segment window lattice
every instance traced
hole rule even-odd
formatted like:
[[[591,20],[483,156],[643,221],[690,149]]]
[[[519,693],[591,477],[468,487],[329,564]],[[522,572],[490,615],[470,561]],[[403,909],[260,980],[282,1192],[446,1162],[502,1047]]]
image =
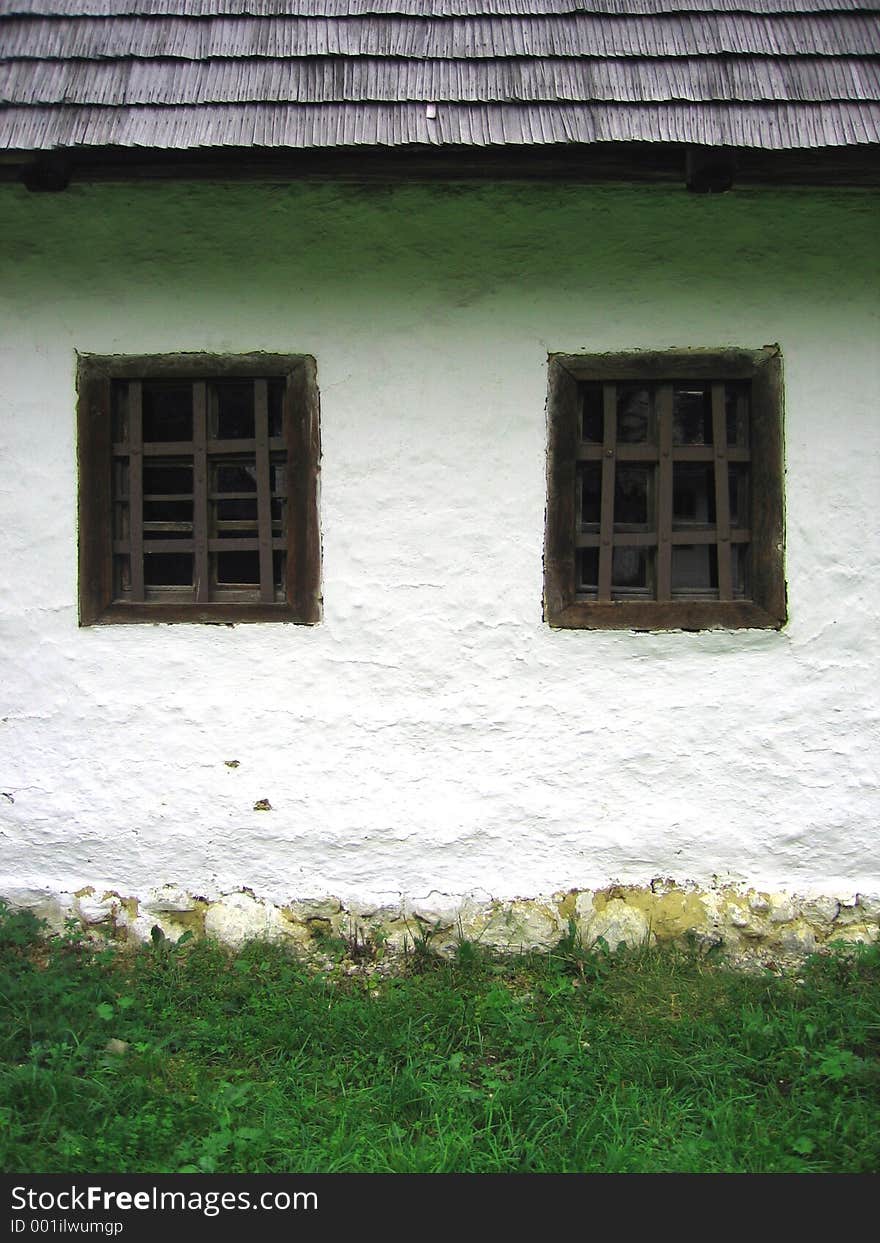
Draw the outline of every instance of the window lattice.
[[[576,478],[575,519],[576,592],[583,598],[601,601],[703,599],[726,601],[748,597],[749,587],[749,383],[726,381],[653,383],[610,381],[579,385],[580,412]]]
[[[777,345],[755,349],[634,351],[586,355],[551,355],[548,370],[547,498],[544,551],[544,618],[552,627],[573,629],[698,630],[710,628],[780,628],[787,616],[784,569],[783,438],[782,356]]]
[[[195,352],[159,355],[80,355],[77,368],[78,582],[80,624],[289,622],[312,625],[321,619],[321,550],[319,516],[320,414],[316,363],[312,356],[262,353],[226,355]]]
[[[283,380],[225,378],[221,380],[119,380],[113,382],[113,594],[116,599],[135,603],[168,598],[203,603],[214,601],[257,601],[270,604],[284,599],[287,547],[287,448],[283,424]]]

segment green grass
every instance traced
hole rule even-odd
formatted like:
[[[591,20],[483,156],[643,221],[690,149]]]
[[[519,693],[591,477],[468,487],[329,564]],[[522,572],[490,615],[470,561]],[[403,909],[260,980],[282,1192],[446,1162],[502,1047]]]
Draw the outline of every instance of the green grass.
[[[875,1171],[880,1164],[880,952],[812,959],[798,980],[739,974],[680,951],[584,952],[571,937],[553,953],[497,962],[465,943],[454,963],[440,963],[423,944],[401,976],[380,978],[365,966],[312,973],[277,947],[254,944],[235,956],[204,940],[177,947],[161,940],[134,953],[91,949],[74,936],[47,938],[31,916],[0,910],[0,1167],[6,1172],[442,1172]]]

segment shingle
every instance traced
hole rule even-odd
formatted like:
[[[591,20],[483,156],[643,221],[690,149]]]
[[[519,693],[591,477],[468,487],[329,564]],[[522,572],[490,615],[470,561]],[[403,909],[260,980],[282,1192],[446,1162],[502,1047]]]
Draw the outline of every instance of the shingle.
[[[183,148],[236,145],[304,146],[432,144],[475,145],[610,141],[688,141],[779,148],[876,142],[880,71],[880,0],[0,0],[0,106],[0,143],[14,149],[110,144]],[[440,120],[429,125],[424,102],[439,104]]]
[[[722,105],[701,103],[697,104],[489,105],[446,104],[438,107],[436,120],[429,119],[424,105],[350,104],[302,105],[292,104],[220,105],[210,108],[8,108],[2,138],[7,149],[50,149],[60,146],[113,146],[170,149],[216,147],[315,147],[418,144],[459,144],[470,145],[625,142],[683,142],[782,149],[880,142],[880,103]]]
[[[750,12],[758,14],[876,11],[876,0],[1,0],[0,12],[7,15],[82,16],[166,15],[197,16],[228,15],[334,17],[395,14],[421,17],[558,15],[576,13],[591,13],[613,15],[644,15],[687,12]]]
[[[107,106],[154,104],[210,104],[228,102],[434,101],[487,102],[566,101],[769,101],[880,100],[880,60],[805,58],[798,59],[737,57],[724,59],[604,60],[565,59],[549,60],[414,61],[362,58],[267,59],[157,62],[144,60],[41,62],[24,60],[0,63],[0,102],[19,104],[97,104]]]
[[[880,23],[868,15],[851,13],[758,17],[754,15],[718,13],[652,17],[609,18],[593,14],[556,17],[444,19],[374,18],[127,18],[68,21],[10,18],[3,25],[3,55],[8,58],[180,57],[194,59],[217,57],[347,55],[392,56],[408,58],[474,58],[520,56],[633,56],[642,57],[735,54],[786,55],[836,55],[880,53]]]

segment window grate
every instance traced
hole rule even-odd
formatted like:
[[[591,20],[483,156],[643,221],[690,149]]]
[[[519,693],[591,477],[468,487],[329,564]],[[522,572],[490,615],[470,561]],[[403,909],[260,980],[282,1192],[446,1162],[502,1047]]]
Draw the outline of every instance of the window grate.
[[[313,623],[320,618],[320,537],[317,512],[320,447],[314,359],[256,354],[235,356],[183,355],[140,358],[87,356],[80,359],[78,420],[80,483],[80,624],[145,621],[242,621],[283,620]]]
[[[113,503],[121,533],[113,541],[115,597],[132,603],[189,598],[200,604],[223,600],[278,602],[283,600],[286,547],[286,450],[283,437],[269,435],[269,384],[265,378],[242,381],[176,383],[164,401],[155,401],[162,388],[139,379],[114,381],[115,427],[124,434],[112,447],[120,468],[114,471]],[[238,389],[238,406],[251,408],[237,424],[251,434],[221,439],[220,429],[229,422],[223,390]],[[188,439],[149,439],[150,433],[168,433],[171,424],[187,428]],[[150,398],[150,418],[144,419],[145,387]],[[242,402],[242,389],[248,389],[248,399]]]
[[[747,441],[749,384],[719,381],[685,388],[666,381],[637,391],[617,381],[579,385],[580,435],[577,452],[574,550],[598,550],[598,556],[578,557],[577,595],[607,603],[636,596],[665,603],[680,597],[728,601],[745,596],[743,568],[747,563],[751,535],[738,496],[747,489],[751,456]],[[694,408],[701,403],[707,412],[703,419],[694,418]],[[600,424],[603,430],[600,444],[595,437]],[[601,406],[601,423],[596,417],[597,406]]]
[[[781,361],[776,346],[760,350],[678,351],[550,357],[548,491],[545,538],[544,618],[553,626],[575,628],[698,629],[709,627],[779,627],[786,617],[783,546]]]

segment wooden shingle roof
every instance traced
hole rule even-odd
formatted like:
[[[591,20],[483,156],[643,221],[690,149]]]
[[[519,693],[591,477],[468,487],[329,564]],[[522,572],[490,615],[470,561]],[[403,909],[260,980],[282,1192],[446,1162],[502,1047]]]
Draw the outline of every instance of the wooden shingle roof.
[[[562,144],[672,144],[800,152],[880,143],[880,0],[0,0],[0,150],[12,153],[121,149],[181,152],[227,149],[556,147]]]

